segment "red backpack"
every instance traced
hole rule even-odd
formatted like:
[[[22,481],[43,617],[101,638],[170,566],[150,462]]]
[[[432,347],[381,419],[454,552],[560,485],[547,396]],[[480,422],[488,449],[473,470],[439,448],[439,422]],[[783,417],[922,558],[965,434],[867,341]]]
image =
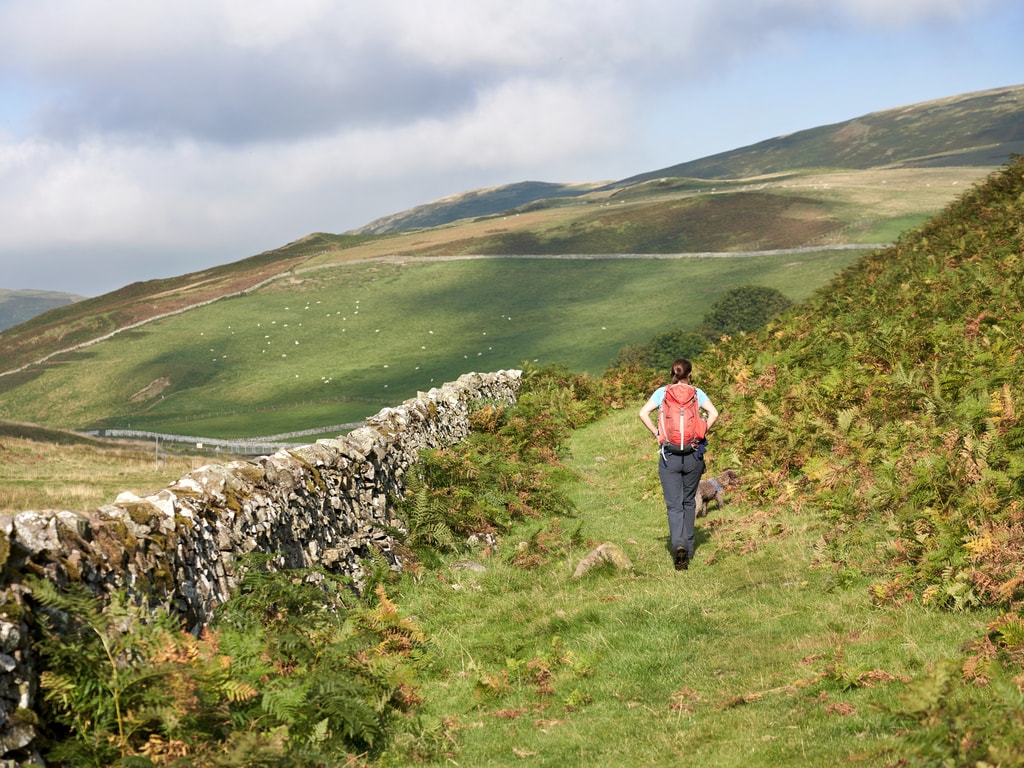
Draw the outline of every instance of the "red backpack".
[[[696,444],[703,440],[707,431],[707,423],[701,416],[699,411],[697,389],[691,385],[680,382],[667,387],[659,411],[658,430],[659,442],[665,450],[674,453],[686,454],[691,452]]]

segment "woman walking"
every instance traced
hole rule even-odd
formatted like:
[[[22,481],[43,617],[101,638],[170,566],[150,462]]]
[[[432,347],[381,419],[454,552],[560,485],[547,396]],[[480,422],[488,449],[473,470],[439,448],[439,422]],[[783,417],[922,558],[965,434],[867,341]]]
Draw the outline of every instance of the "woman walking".
[[[659,457],[658,470],[668,517],[670,546],[676,570],[686,570],[694,554],[695,496],[704,468],[705,435],[718,418],[719,413],[705,392],[689,384],[693,365],[685,357],[673,361],[671,369],[671,384],[658,388],[639,411],[639,418],[659,442]],[[673,404],[679,397],[692,398],[694,419],[701,419],[703,423],[691,424],[687,427],[666,423],[666,411],[663,407],[667,392],[671,387]],[[650,417],[655,410],[659,410],[659,422],[656,426]],[[676,430],[680,435],[677,443],[668,438],[676,436]],[[684,405],[682,423],[686,421],[686,409]]]

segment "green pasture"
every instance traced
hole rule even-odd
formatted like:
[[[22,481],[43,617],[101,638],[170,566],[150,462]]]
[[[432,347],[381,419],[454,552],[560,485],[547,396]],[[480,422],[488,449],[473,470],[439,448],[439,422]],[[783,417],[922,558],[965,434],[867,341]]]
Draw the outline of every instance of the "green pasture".
[[[959,659],[966,644],[995,616],[992,610],[953,615],[912,603],[880,608],[869,600],[870,576],[850,576],[843,582],[817,555],[833,524],[812,512],[768,512],[738,493],[697,522],[696,557],[688,571],[675,572],[667,548],[667,523],[650,439],[630,408],[573,433],[567,463],[576,477],[568,487],[576,512],[559,526],[563,532],[577,530],[584,542],[534,572],[508,565],[512,553],[545,526],[537,520],[518,527],[495,557],[478,557],[486,570],[459,568],[460,562],[406,579],[406,588],[394,594],[403,611],[421,623],[431,640],[431,661],[421,689],[427,715],[450,723],[458,745],[428,765],[514,766],[817,766],[852,765],[879,768],[903,764],[906,699],[925,684],[941,659]],[[629,572],[604,566],[576,580],[572,574],[585,553],[603,541],[619,544],[633,563]],[[708,456],[710,475],[738,463],[728,444],[713,444]],[[404,753],[386,765],[407,765]]]
[[[868,226],[861,238],[864,242],[881,243],[895,242],[903,232],[915,230],[925,224],[931,216],[924,214],[917,214],[879,222]]]
[[[596,374],[604,370],[623,346],[645,342],[662,330],[696,327],[709,307],[723,292],[744,284],[776,288],[796,303],[806,298],[863,253],[854,249],[748,257],[581,259],[486,259],[360,263],[325,268],[287,277],[252,294],[226,299],[147,325],[0,380],[0,417],[72,429],[126,428],[223,438],[269,435],[358,421],[468,372],[520,367],[527,360]]]

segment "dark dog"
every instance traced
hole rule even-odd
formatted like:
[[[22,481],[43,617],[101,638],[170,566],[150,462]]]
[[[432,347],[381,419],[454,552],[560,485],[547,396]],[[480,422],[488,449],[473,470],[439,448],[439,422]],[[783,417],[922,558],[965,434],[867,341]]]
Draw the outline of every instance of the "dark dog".
[[[713,500],[717,502],[719,508],[724,507],[725,491],[738,486],[741,482],[738,473],[734,470],[728,469],[714,478],[701,479],[696,495],[696,517],[706,516],[709,502]]]

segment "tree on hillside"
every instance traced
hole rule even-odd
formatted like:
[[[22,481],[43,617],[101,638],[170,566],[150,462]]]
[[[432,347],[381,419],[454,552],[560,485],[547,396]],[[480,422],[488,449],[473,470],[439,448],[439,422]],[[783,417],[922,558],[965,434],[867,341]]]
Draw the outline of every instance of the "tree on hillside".
[[[688,331],[678,328],[659,333],[646,344],[630,345],[621,349],[611,367],[627,367],[631,365],[640,365],[657,370],[668,370],[675,359],[681,357],[694,358],[723,336],[753,331],[763,326],[773,317],[788,309],[793,304],[785,295],[775,289],[759,286],[748,285],[729,290],[712,305],[695,331]]]
[[[670,369],[673,361],[679,357],[683,357],[691,359],[697,357],[708,345],[708,341],[698,333],[677,328],[657,334],[647,345],[646,357],[647,365],[652,368],[666,371]]]
[[[677,328],[658,334],[645,344],[628,345],[620,350],[611,367],[620,368],[638,365],[660,371],[668,371],[673,361],[678,357],[695,358],[709,345],[707,339],[698,333]]]
[[[709,308],[696,332],[711,342],[715,342],[723,336],[753,331],[765,325],[772,318],[788,309],[792,304],[791,300],[776,289],[760,286],[747,285],[735,288],[728,291]]]

